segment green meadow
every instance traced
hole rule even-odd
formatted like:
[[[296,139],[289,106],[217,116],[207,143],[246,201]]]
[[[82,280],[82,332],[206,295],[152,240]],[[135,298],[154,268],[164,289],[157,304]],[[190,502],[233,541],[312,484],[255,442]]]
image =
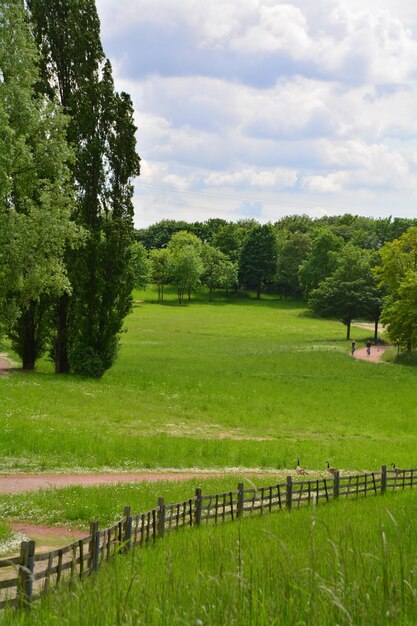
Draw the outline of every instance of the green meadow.
[[[413,625],[417,623],[417,522],[415,494],[411,491],[352,501],[339,501],[309,509],[273,514],[215,527],[193,528],[167,534],[164,539],[115,560],[81,584],[73,582],[70,592],[64,583],[58,592],[49,594],[28,613],[7,612],[0,617],[0,624],[76,626],[87,624],[104,626],[123,625],[181,625],[216,626],[223,624],[242,626],[278,626],[324,625],[357,626]]]
[[[159,495],[173,503],[191,496],[199,486],[207,494],[235,489],[238,481],[256,487],[272,484],[299,461],[312,473],[324,471],[326,461],[343,470],[378,469],[383,463],[415,468],[417,443],[417,369],[410,359],[375,364],[351,359],[342,323],[311,318],[302,303],[264,296],[260,302],[248,294],[209,302],[202,296],[179,306],[172,290],[163,305],[156,304],[156,292],[135,293],[135,306],[125,325],[118,362],[100,381],[53,374],[51,363],[43,359],[35,373],[16,372],[0,378],[0,472],[137,470],[173,468],[230,469],[226,476],[178,481],[48,490],[0,496],[0,517],[7,523],[17,521],[88,529],[90,520],[98,520],[102,529],[121,517],[126,504],[136,513],[153,508]],[[335,502],[305,510],[273,514],[214,527],[183,529],[114,561],[91,578],[46,595],[29,613],[13,611],[0,614],[0,622],[9,625],[179,625],[214,626],[219,624],[252,625],[411,625],[417,623],[417,522],[415,493],[405,492],[364,499]],[[357,326],[352,332],[360,348],[371,332]],[[272,469],[270,476],[251,476],[250,469]],[[0,538],[6,544],[12,535],[4,524]]]
[[[33,374],[20,372],[0,379],[0,471],[41,471],[182,468],[294,468],[298,456],[303,466],[315,470],[323,469],[327,460],[336,467],[349,470],[374,469],[384,463],[410,467],[416,464],[417,434],[417,369],[406,365],[370,364],[350,358],[343,324],[311,318],[302,303],[265,296],[258,302],[253,296],[221,297],[210,303],[203,296],[179,307],[174,293],[169,291],[164,305],[155,303],[156,292],[135,293],[135,305],[122,336],[120,355],[114,367],[99,380],[53,375],[51,363],[44,359]],[[361,328],[353,328],[354,337],[360,345],[371,332]]]

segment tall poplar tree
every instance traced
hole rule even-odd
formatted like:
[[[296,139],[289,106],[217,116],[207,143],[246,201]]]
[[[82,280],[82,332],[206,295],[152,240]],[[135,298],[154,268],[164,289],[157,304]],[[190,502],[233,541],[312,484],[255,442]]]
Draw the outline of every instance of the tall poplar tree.
[[[94,0],[27,0],[33,21],[35,36],[42,56],[41,67],[44,90],[52,97],[58,97],[70,119],[67,137],[75,152],[73,175],[78,198],[73,214],[74,221],[85,228],[88,234],[86,246],[75,254],[68,250],[67,263],[73,293],[61,297],[57,305],[56,320],[55,365],[58,373],[71,371],[99,377],[112,364],[117,354],[118,338],[124,318],[130,309],[134,275],[131,265],[131,246],[134,241],[132,193],[132,178],[139,174],[139,158],[136,152],[132,102],[126,93],[115,93],[110,62],[105,60],[100,38],[100,26]]]
[[[43,345],[39,333],[39,303],[44,296],[53,297],[71,290],[63,260],[64,249],[73,245],[78,237],[78,230],[70,220],[70,206],[72,198],[67,161],[72,157],[66,142],[66,120],[56,103],[36,92],[35,85],[39,79],[37,64],[38,56],[22,0],[0,0],[0,221],[0,327],[11,334],[25,369],[32,369]]]

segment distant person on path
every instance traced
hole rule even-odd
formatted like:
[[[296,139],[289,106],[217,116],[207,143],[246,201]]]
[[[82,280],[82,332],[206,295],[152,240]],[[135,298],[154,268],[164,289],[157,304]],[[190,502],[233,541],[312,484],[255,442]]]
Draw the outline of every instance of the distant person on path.
[[[366,344],[366,352],[369,357],[371,353],[371,345],[372,345],[370,340],[368,340]]]
[[[376,343],[377,347],[377,351],[379,352],[379,348],[381,344],[381,340],[380,337],[377,337]]]
[[[351,346],[351,354],[354,355],[356,348],[356,344],[355,340],[353,340]]]

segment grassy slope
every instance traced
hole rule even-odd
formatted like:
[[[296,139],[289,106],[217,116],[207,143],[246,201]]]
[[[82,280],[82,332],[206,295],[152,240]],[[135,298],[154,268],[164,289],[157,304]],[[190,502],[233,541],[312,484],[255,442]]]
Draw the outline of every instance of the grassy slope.
[[[416,370],[408,367],[366,364],[349,358],[342,324],[309,318],[300,304],[265,298],[260,302],[248,298],[222,300],[212,304],[197,302],[179,308],[173,295],[165,306],[148,303],[139,303],[127,321],[120,357],[114,367],[98,382],[74,377],[55,377],[46,361],[35,374],[22,374],[0,379],[0,471],[12,468],[19,470],[69,468],[233,467],[293,467],[297,456],[309,468],[322,468],[328,457],[335,466],[351,469],[376,468],[383,462],[406,466],[415,465],[417,403]],[[359,342],[365,338],[367,330],[355,329],[355,337]]]
[[[181,625],[185,624],[261,626],[269,624],[282,625],[316,625],[333,624],[357,626],[411,625],[417,623],[417,572],[416,568],[417,524],[415,493],[409,492],[357,501],[341,501],[311,510],[283,512],[220,527],[193,529],[168,534],[164,540],[116,561],[101,570],[97,578],[72,587],[71,593],[50,594],[30,615],[6,614],[0,623],[63,626],[90,624],[109,626],[114,624]]]

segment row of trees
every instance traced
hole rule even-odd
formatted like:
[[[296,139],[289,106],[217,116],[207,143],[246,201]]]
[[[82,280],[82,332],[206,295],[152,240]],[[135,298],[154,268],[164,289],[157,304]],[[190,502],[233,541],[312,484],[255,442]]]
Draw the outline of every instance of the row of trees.
[[[236,289],[238,282],[238,265],[229,260],[221,251],[207,243],[203,243],[196,235],[182,230],[173,235],[166,248],[152,249],[147,256],[145,248],[140,244],[136,244],[136,286],[143,288],[150,282],[158,286],[158,301],[163,301],[164,295],[164,284],[171,283],[177,286],[178,299],[181,304],[186,294],[190,300],[192,291],[198,291],[203,285],[208,289],[210,300],[215,289]]]
[[[27,0],[0,0],[0,333],[9,335],[25,369],[32,369],[40,356],[49,349],[58,373],[72,372],[100,376],[113,362],[117,353],[118,337],[123,321],[131,306],[131,292],[134,284],[133,255],[134,236],[132,196],[132,178],[139,174],[139,158],[136,153],[132,103],[128,94],[115,92],[110,62],[105,58],[100,41],[99,22],[94,0]]]
[[[282,294],[305,298],[313,312],[319,316],[338,318],[346,325],[348,340],[352,319],[371,319],[375,324],[375,339],[381,314],[389,329],[393,340],[405,347],[415,346],[416,324],[413,305],[417,299],[415,244],[417,229],[413,220],[397,219],[374,219],[345,215],[344,216],[313,220],[305,216],[289,216],[274,224],[261,225],[253,220],[230,223],[219,220],[209,220],[204,223],[187,224],[183,222],[164,221],[137,232],[142,258],[146,257],[145,245],[149,247],[150,273],[142,285],[149,279],[158,284],[160,298],[165,283],[172,282],[177,285],[181,302],[185,290],[189,293],[204,283],[212,293],[214,288],[237,288],[241,286],[255,290],[259,299],[262,290],[272,290]],[[213,262],[209,272],[208,257],[217,259],[217,265]],[[204,233],[206,241],[197,238],[196,232]],[[405,310],[408,311],[407,323],[398,321],[405,318]]]

